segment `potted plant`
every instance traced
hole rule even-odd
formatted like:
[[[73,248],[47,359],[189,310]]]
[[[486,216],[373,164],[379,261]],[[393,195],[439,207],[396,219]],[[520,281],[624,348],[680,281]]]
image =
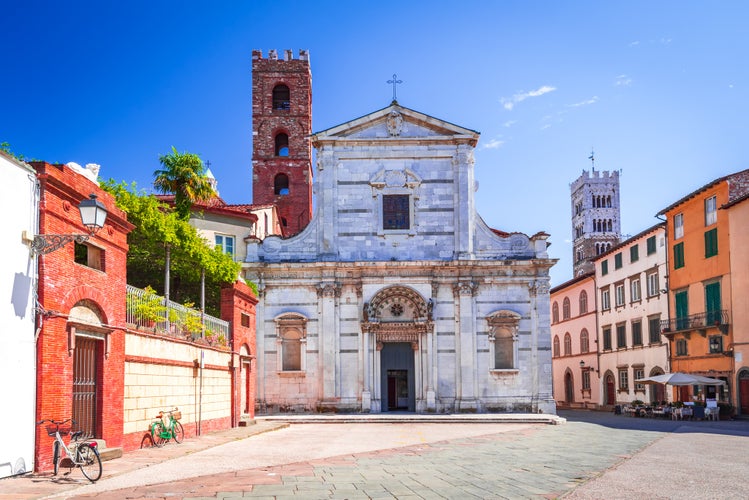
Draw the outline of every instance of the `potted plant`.
[[[203,324],[200,315],[193,311],[188,311],[185,315],[182,325],[183,331],[188,338],[193,339],[203,336]],[[194,304],[189,302],[184,304],[188,309],[193,309]]]
[[[129,295],[128,298],[137,324],[149,328],[153,328],[154,324],[165,319],[166,307],[164,303],[164,299],[156,294],[155,290],[150,285],[145,288],[142,296],[138,297],[134,295]]]

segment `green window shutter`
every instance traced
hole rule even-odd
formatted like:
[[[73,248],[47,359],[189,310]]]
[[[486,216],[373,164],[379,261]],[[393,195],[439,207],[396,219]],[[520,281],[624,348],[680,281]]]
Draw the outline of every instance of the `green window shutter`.
[[[708,258],[717,255],[718,253],[717,228],[712,229],[704,233],[705,245],[705,257]]]
[[[677,329],[679,330],[687,328],[688,324],[688,298],[687,291],[683,291],[675,293],[675,306]]]
[[[638,261],[639,257],[639,246],[637,245],[633,245],[635,246],[630,247],[630,262],[634,262]]]
[[[705,286],[705,295],[707,319],[707,324],[711,325],[721,320],[721,303],[720,282],[712,283]]]
[[[601,274],[603,275],[607,275],[608,273],[608,262],[607,260],[603,260],[601,264]]]
[[[646,240],[647,252],[648,256],[656,252],[656,238],[657,237],[653,236]]]
[[[684,246],[683,241],[673,246],[674,256],[674,269],[678,269],[684,267],[685,263],[684,260]]]
[[[622,267],[623,263],[622,253],[620,252],[615,255],[615,269],[619,269]]]

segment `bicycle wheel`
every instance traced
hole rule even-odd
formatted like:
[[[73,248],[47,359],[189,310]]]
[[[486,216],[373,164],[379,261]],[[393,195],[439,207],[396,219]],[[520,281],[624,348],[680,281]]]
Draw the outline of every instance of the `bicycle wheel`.
[[[180,422],[175,420],[173,423],[173,427],[172,431],[173,435],[173,438],[176,443],[181,443],[184,438],[184,429]]]
[[[82,443],[77,446],[76,458],[77,466],[79,467],[86,478],[93,482],[97,481],[102,476],[102,465],[100,457],[96,449],[86,443]]]
[[[58,441],[54,441],[53,446],[53,459],[54,471],[54,475],[57,475],[59,467],[59,446],[60,446]]]
[[[151,424],[151,436],[153,444],[157,447],[161,447],[165,444],[167,440],[162,436],[164,433],[164,428],[160,420]]]

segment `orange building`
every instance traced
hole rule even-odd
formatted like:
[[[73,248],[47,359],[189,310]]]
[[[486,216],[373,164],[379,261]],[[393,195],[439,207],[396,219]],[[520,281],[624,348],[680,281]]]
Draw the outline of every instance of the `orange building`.
[[[732,201],[722,206],[720,212],[727,212],[729,227],[729,238],[731,265],[731,295],[732,301],[731,312],[733,344],[727,348],[733,357],[737,401],[735,405],[737,414],[749,416],[749,292],[749,236],[749,192],[743,196]]]
[[[744,196],[749,190],[749,169],[714,180],[689,194],[658,213],[665,216],[667,223],[669,279],[669,305],[670,319],[662,322],[663,334],[669,339],[671,371],[697,374],[724,380],[728,386],[685,386],[680,388],[680,400],[687,401],[714,398],[736,405],[733,347],[735,326],[732,320],[731,308],[732,300],[731,265],[729,247],[729,219],[727,211],[719,208]]]

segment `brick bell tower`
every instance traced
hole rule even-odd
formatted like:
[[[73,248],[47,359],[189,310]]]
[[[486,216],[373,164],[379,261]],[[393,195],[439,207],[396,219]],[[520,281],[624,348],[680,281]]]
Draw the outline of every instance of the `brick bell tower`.
[[[294,59],[292,50],[285,50],[283,58],[279,60],[277,50],[270,50],[265,60],[261,50],[252,50],[252,63],[253,203],[257,205],[276,204],[284,237],[295,235],[305,228],[312,216],[312,154],[310,137],[311,133],[311,74],[308,51],[300,49],[298,59]]]

